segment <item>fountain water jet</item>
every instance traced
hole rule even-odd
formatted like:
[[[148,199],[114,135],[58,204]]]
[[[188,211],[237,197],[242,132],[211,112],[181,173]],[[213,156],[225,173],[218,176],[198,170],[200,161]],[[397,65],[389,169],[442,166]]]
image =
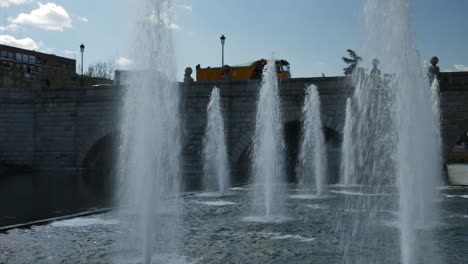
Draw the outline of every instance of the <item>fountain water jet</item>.
[[[437,208],[434,202],[437,197],[437,187],[440,183],[441,175],[441,151],[439,125],[433,105],[434,100],[426,74],[423,69],[411,29],[409,0],[382,1],[376,0],[366,0],[364,11],[366,31],[363,58],[378,58],[383,62],[381,70],[374,68],[369,75],[360,67],[353,75],[355,87],[354,100],[356,100],[357,112],[353,112],[356,128],[355,154],[357,158],[356,171],[359,175],[361,182],[372,185],[371,192],[376,193],[388,192],[385,184],[395,184],[398,195],[396,199],[348,199],[347,205],[353,208],[359,208],[368,211],[366,218],[354,216],[354,226],[345,236],[345,262],[371,263],[392,263],[399,261],[404,264],[415,263],[440,263],[433,237],[433,230],[429,227],[437,222]],[[379,211],[398,208],[398,237],[392,231],[375,233],[373,226],[385,224],[379,216]],[[361,253],[353,258],[347,250],[350,243],[357,243],[366,248],[375,248],[370,254]],[[382,242],[400,244],[398,253],[394,249],[384,252]],[[392,259],[396,254],[400,256],[400,260]],[[380,75],[381,71],[388,74]]]
[[[341,161],[342,159],[342,178],[341,182],[345,185],[350,185],[355,184],[355,178],[354,180],[355,172],[355,166],[353,142],[353,137],[352,133],[353,129],[353,119],[351,105],[351,98],[348,98],[346,102],[345,125],[343,131],[343,139]]]
[[[434,114],[436,121],[436,126],[439,127],[440,127],[440,97],[439,82],[437,77],[435,77],[431,85],[432,105]],[[440,132],[440,129],[437,130]]]
[[[226,192],[230,186],[229,175],[229,167],[226,146],[224,128],[224,122],[221,110],[221,100],[219,88],[215,87],[211,92],[210,99],[207,109],[207,126],[205,132],[205,136],[203,140],[203,161],[204,183],[204,187],[206,191],[216,191],[222,194]]]
[[[327,155],[321,119],[320,100],[318,91],[316,85],[310,85],[307,89],[304,104],[302,109],[303,119],[303,125],[299,158],[299,164],[298,168],[299,174],[299,185],[302,187],[310,187],[315,183],[317,195],[324,195],[327,191]]]
[[[254,215],[268,221],[275,221],[285,217],[284,204],[286,196],[284,156],[285,149],[281,114],[278,82],[275,61],[272,57],[268,62],[262,79],[257,106],[256,124],[255,133],[253,144],[253,165],[254,187]]]
[[[181,219],[181,210],[179,194],[181,187],[180,179],[181,169],[181,131],[179,111],[179,92],[175,75],[175,66],[173,53],[172,34],[170,29],[171,17],[171,0],[143,0],[138,3],[139,10],[132,43],[134,70],[126,82],[128,86],[124,90],[121,129],[120,165],[118,199],[124,234],[120,241],[123,251],[131,251],[136,260],[151,264],[151,259],[158,255],[176,253],[178,248],[177,236]]]
[[[437,256],[432,255],[437,249],[425,242],[433,241],[431,230],[422,230],[437,222],[437,208],[435,202],[437,198],[437,187],[441,182],[441,159],[440,130],[437,120],[434,115],[431,90],[428,84],[427,74],[424,72],[419,54],[415,47],[415,41],[410,28],[410,2],[406,0],[400,0],[387,3],[376,1],[369,1],[378,8],[385,8],[389,17],[385,20],[377,17],[375,13],[370,16],[373,23],[382,23],[383,29],[376,37],[380,37],[387,42],[383,53],[395,77],[391,80],[390,84],[396,95],[395,109],[396,129],[398,136],[397,151],[396,155],[399,198],[401,262],[405,264],[414,263],[438,263]]]

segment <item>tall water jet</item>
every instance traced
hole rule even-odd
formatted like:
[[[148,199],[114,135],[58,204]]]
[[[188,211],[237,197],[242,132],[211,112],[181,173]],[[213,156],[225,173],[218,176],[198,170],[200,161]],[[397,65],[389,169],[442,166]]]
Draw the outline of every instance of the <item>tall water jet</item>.
[[[439,82],[437,77],[434,77],[434,78],[431,84],[432,105],[432,106],[436,122],[436,126],[439,127],[438,132],[440,132],[440,97]]]
[[[345,119],[345,123],[343,131],[343,138],[341,158],[342,166],[342,178],[341,182],[345,185],[350,185],[355,184],[355,178],[354,180],[355,172],[355,166],[353,138],[352,131],[353,131],[354,121],[352,114],[351,103],[351,98],[348,98],[346,102]]]
[[[218,192],[221,194],[225,193],[230,186],[229,173],[229,167],[226,146],[224,128],[224,122],[221,110],[221,100],[219,88],[215,87],[211,92],[210,99],[207,109],[207,126],[205,132],[205,136],[203,140],[203,161],[204,183],[204,189],[211,192]]]
[[[397,168],[399,197],[401,262],[406,264],[413,263],[438,263],[437,257],[431,255],[435,250],[432,245],[428,245],[425,241],[432,241],[431,232],[422,230],[437,222],[437,210],[435,202],[437,198],[437,187],[441,181],[441,149],[439,137],[440,134],[438,124],[434,115],[431,92],[426,74],[421,66],[421,61],[410,26],[410,1],[399,0],[386,3],[371,1],[372,5],[383,5],[387,10],[390,19],[385,21],[380,18],[373,23],[385,22],[384,29],[380,36],[387,41],[386,46],[387,51],[385,55],[395,75],[390,83],[396,94],[396,100],[395,109],[398,139],[397,150]]]
[[[285,216],[284,205],[286,194],[284,156],[285,147],[284,143],[282,122],[280,106],[279,89],[275,63],[275,59],[270,59],[266,66],[266,71],[263,76],[258,98],[257,107],[255,135],[253,142],[253,165],[254,187],[254,216],[263,218],[267,221],[274,221],[279,220]]]
[[[321,105],[318,91],[316,86],[312,84],[307,89],[304,104],[302,109],[303,119],[303,124],[299,158],[299,178],[299,185],[303,187],[309,187],[315,185],[317,195],[324,195],[327,191],[327,154],[321,118]]]
[[[121,128],[120,168],[118,197],[123,233],[121,242],[124,252],[130,251],[136,262],[151,263],[152,258],[177,251],[177,237],[181,213],[180,199],[181,151],[181,129],[179,111],[179,90],[176,81],[171,26],[171,0],[140,0],[138,4],[138,12],[132,44],[134,69],[126,82],[128,86],[124,88]]]
[[[431,84],[432,106],[433,113],[435,122],[435,125],[436,130],[435,132],[437,141],[435,145],[439,147],[439,151],[441,152],[442,144],[441,125],[440,104],[440,94],[439,81],[437,77],[435,75]],[[441,165],[443,163],[442,156],[443,155],[439,155],[439,161]]]
[[[429,82],[423,68],[411,28],[409,0],[380,1],[376,0],[366,0],[364,10],[366,37],[363,48],[363,58],[379,58],[382,62],[381,69],[377,68],[379,60],[373,60],[374,67],[368,75],[362,67],[354,73],[355,92],[354,97],[357,101],[356,124],[356,141],[357,171],[360,175],[361,182],[372,185],[371,191],[376,194],[377,199],[368,197],[356,200],[355,208],[369,212],[366,218],[355,216],[353,230],[348,235],[350,240],[359,240],[360,248],[375,248],[373,252],[363,253],[356,258],[352,258],[345,252],[346,262],[394,263],[396,261],[406,264],[413,263],[441,263],[437,255],[430,226],[437,222],[437,209],[435,202],[441,177],[441,153],[439,126],[433,110],[433,101]],[[379,215],[380,211],[398,209],[398,240],[391,231],[377,233],[375,227],[385,223]],[[397,194],[394,199],[390,196],[383,197],[378,195],[389,195],[386,184],[396,184]],[[383,250],[388,243],[400,243],[399,252],[389,249]],[[393,259],[397,252],[400,260]]]

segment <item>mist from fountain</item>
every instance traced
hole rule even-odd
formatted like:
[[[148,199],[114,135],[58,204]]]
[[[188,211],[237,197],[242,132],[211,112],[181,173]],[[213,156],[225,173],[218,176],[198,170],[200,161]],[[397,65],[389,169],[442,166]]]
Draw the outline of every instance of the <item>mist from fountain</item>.
[[[207,125],[203,142],[203,168],[204,176],[203,180],[204,186],[204,190],[210,192],[216,192],[222,195],[230,188],[229,169],[224,128],[224,122],[222,114],[221,99],[219,88],[215,87],[211,92],[210,99],[207,109]]]
[[[327,193],[328,187],[327,182],[327,154],[321,117],[321,105],[317,86],[313,84],[307,87],[304,103],[302,110],[303,118],[303,123],[299,156],[298,161],[298,170],[299,188],[310,188],[315,185],[316,193],[317,195],[321,196]]]
[[[278,79],[277,78],[275,61],[273,58],[268,61],[262,80],[257,103],[257,108],[255,134],[253,142],[253,171],[254,183],[253,212],[254,216],[263,219],[263,221],[279,221],[285,217],[285,203],[287,188],[285,182],[285,145],[283,137],[283,131],[280,104]]]
[[[356,183],[354,178],[355,176],[355,165],[356,161],[355,160],[353,140],[353,135],[352,133],[354,125],[354,120],[352,114],[351,102],[351,98],[348,98],[346,102],[345,119],[345,124],[343,130],[343,138],[341,158],[342,164],[341,166],[342,170],[342,176],[341,183],[348,186]]]
[[[424,72],[411,28],[409,0],[382,1],[376,0],[365,0],[364,14],[366,30],[363,51],[363,58],[380,58],[373,61],[374,67],[370,73],[359,67],[353,74],[353,81],[355,88],[353,99],[356,103],[356,110],[353,114],[355,139],[356,171],[359,177],[358,182],[374,186],[365,190],[376,194],[397,193],[394,197],[347,199],[346,204],[348,208],[364,210],[368,212],[365,217],[353,215],[353,230],[342,230],[345,250],[344,255],[346,263],[393,263],[392,255],[398,254],[402,264],[417,263],[440,263],[432,228],[437,222],[438,211],[435,202],[437,198],[437,187],[440,183],[441,175],[441,150],[440,131],[435,103],[437,99],[436,93],[432,93],[426,73]],[[386,223],[379,212],[398,209],[398,217],[394,226],[398,228],[396,234],[392,230],[376,232],[374,227]],[[362,248],[376,248],[368,255],[363,253],[354,255],[348,251],[350,244],[357,244]],[[399,250],[381,250],[384,244],[399,244]],[[381,69],[376,68],[381,60]],[[389,185],[396,184],[396,190]]]
[[[176,81],[171,28],[171,0],[142,0],[137,2],[138,10],[132,45],[134,66],[123,90],[123,106],[121,112],[121,144],[120,148],[118,196],[119,214],[122,221],[122,236],[119,240],[120,252],[127,252],[134,257],[136,262],[151,263],[153,259],[165,254],[178,254],[178,232],[181,220],[181,199],[179,195],[181,187],[181,126],[179,110],[179,89]]]

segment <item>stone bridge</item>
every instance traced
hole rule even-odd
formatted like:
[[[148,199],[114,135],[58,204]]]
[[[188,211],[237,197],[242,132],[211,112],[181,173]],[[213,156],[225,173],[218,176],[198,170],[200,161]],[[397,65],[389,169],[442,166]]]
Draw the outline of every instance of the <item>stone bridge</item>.
[[[112,187],[113,163],[116,151],[122,87],[102,86],[79,89],[46,90],[0,89],[0,199],[4,201],[13,199],[18,207],[27,209],[12,213],[26,218],[50,216],[50,212],[62,213],[93,205],[108,198]],[[199,187],[201,173],[200,152],[206,121],[206,108],[211,90],[215,86],[220,88],[227,135],[228,149],[233,181],[237,183],[244,183],[248,174],[249,154],[255,124],[256,104],[259,82],[253,81],[227,81],[184,83],[179,85],[183,95],[184,120],[185,128],[184,166],[186,186],[193,189]],[[292,175],[297,149],[300,130],[301,112],[306,84],[316,84],[319,88],[322,107],[322,120],[325,131],[330,162],[330,181],[336,180],[338,173],[339,152],[344,119],[345,101],[351,94],[353,89],[343,77],[306,78],[282,80],[280,90],[288,158],[288,173]],[[462,135],[468,131],[468,72],[456,73],[442,73],[440,77],[443,137],[445,150],[449,150]],[[0,212],[11,212],[11,206],[7,208],[0,202]]]

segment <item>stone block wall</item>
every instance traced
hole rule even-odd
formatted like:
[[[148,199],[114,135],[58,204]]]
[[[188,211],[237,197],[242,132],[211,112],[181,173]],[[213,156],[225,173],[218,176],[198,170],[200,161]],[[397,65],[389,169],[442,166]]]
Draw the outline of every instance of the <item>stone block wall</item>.
[[[32,162],[34,153],[34,116],[35,114],[33,102],[36,94],[31,90],[27,89],[0,89],[0,163],[15,165],[33,166]]]
[[[445,155],[451,150],[456,142],[460,139],[462,135],[468,132],[468,72],[453,72],[451,73],[442,73],[439,75],[440,89],[441,91],[440,98],[441,120],[442,134],[444,146],[443,150]]]
[[[184,149],[185,171],[189,183],[198,187],[202,176],[202,166],[201,159],[202,144],[206,123],[206,108],[208,104],[210,92],[216,86],[220,89],[227,142],[232,175],[239,173],[238,163],[240,157],[252,142],[255,130],[256,106],[260,82],[255,80],[234,82],[226,81],[198,82],[188,85],[184,89],[185,104],[186,144]],[[307,85],[314,84],[318,86],[322,104],[322,121],[324,126],[341,134],[343,123],[346,99],[353,91],[344,78],[303,78],[297,79],[283,80],[280,84],[280,89],[282,116],[284,125],[290,122],[300,122],[302,117],[301,110]],[[336,145],[328,149],[332,160],[331,164],[336,166]]]

